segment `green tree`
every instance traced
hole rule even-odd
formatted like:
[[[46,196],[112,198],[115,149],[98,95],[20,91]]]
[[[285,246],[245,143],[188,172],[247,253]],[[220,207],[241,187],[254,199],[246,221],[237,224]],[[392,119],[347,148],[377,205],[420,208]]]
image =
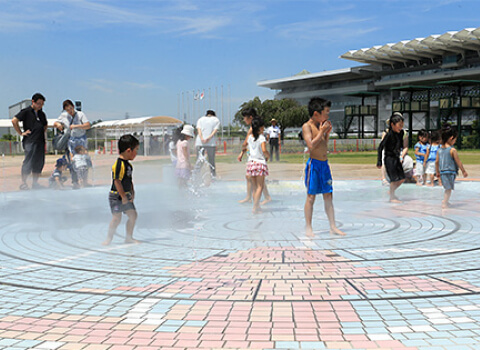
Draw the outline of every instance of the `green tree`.
[[[300,127],[309,119],[307,106],[302,106],[296,101],[292,99],[270,100],[261,101],[257,96],[254,99],[244,103],[241,105],[239,110],[235,115],[234,121],[243,124],[243,119],[241,112],[243,109],[252,107],[256,109],[258,114],[262,117],[267,125],[269,125],[271,119],[276,118],[283,135],[285,128],[292,127]]]
[[[1,136],[0,140],[5,141],[14,141],[15,139],[15,135],[13,135],[9,133],[7,134],[5,134]]]

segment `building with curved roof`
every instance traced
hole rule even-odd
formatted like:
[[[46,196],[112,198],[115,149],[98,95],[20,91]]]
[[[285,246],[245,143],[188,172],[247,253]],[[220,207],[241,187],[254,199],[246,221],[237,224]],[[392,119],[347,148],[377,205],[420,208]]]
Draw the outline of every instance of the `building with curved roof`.
[[[473,120],[478,119],[480,107],[480,27],[448,32],[441,34],[347,51],[339,57],[364,64],[356,67],[300,75],[257,82],[258,86],[276,90],[275,99],[292,98],[305,105],[311,97],[319,96],[332,100],[331,118],[337,129],[346,129],[345,135],[354,132],[360,137],[367,135],[378,135],[392,111],[401,111],[407,118],[406,126],[412,131],[422,128],[435,129],[444,121],[448,121],[459,126],[464,133],[468,133]]]

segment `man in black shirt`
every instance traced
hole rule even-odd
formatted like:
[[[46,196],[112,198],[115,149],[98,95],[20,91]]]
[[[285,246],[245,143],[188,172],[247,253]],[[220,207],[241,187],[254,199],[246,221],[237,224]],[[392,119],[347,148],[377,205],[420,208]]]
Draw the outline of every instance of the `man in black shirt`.
[[[38,179],[43,169],[45,158],[45,134],[47,127],[47,119],[45,114],[42,110],[45,101],[45,97],[41,93],[37,93],[32,96],[32,105],[20,111],[12,120],[13,127],[19,135],[23,137],[22,142],[25,154],[25,158],[21,170],[22,182],[20,189],[24,190],[28,189],[26,182],[29,174],[32,173],[33,180],[32,183],[32,188],[41,188],[38,184]],[[23,132],[20,127],[19,122],[23,122]]]

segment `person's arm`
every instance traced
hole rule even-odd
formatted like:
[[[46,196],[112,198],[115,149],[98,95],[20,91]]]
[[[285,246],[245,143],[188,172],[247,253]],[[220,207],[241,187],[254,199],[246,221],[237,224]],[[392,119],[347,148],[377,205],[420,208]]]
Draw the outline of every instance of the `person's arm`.
[[[318,147],[321,142],[328,140],[328,134],[331,130],[331,122],[327,121],[321,125],[318,133],[315,138],[312,138],[312,133],[311,126],[307,123],[304,124],[302,128],[304,140],[310,152],[317,147]]]
[[[53,126],[59,130],[62,131],[64,130],[64,126],[63,123],[62,123],[57,120],[57,121],[54,122]]]
[[[382,139],[377,151],[377,168],[379,168],[379,170],[382,166],[383,160],[383,151],[385,147],[386,140],[388,139],[388,134],[384,134],[386,135],[383,135]]]
[[[88,130],[91,128],[91,124],[88,120],[83,112],[76,112],[79,113],[79,120],[81,123],[82,124],[74,125],[73,124],[73,118],[70,127],[71,130],[76,129]]]
[[[202,128],[197,127],[197,131],[199,139],[201,140],[202,144],[206,142],[204,138],[203,139],[203,135],[201,129]]]
[[[455,162],[460,170],[462,171],[463,177],[468,177],[468,174],[459,158],[458,153],[456,149],[452,147],[452,148],[450,151],[450,153]]]
[[[92,127],[91,126],[90,122],[84,122],[86,123],[76,125],[72,124],[71,123],[70,128],[71,130],[75,129],[79,129],[88,130]]]
[[[435,163],[436,174],[437,178],[440,178],[439,160],[439,158],[440,148],[437,152]]]
[[[117,179],[114,180],[115,188],[116,188],[118,193],[121,197],[122,199],[122,203],[124,204],[128,203],[128,199],[124,190],[121,180]]]
[[[247,133],[246,137],[243,143],[242,144],[242,148],[241,152],[237,158],[238,161],[242,161],[243,156],[246,152],[248,143],[248,139],[251,134],[252,136],[252,131],[251,126]]]
[[[264,155],[266,161],[268,161],[270,157],[270,155],[267,149],[266,142],[262,142],[261,145],[262,151]]]
[[[12,124],[16,132],[21,136],[27,136],[31,134],[31,130],[26,130],[24,133],[20,128],[19,123],[19,119],[15,117],[13,117],[12,122]]]
[[[426,153],[424,157],[424,163],[423,161],[424,166],[426,166],[427,160],[429,156],[430,152],[430,147],[428,147]]]

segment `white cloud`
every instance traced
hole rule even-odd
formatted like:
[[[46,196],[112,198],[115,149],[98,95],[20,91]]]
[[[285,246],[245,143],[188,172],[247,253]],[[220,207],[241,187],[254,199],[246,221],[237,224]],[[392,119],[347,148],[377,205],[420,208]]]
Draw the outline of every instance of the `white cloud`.
[[[112,81],[104,79],[91,79],[83,83],[87,88],[91,90],[98,91],[109,94],[113,94],[120,93],[126,90],[153,90],[160,89],[162,88],[151,82],[141,83],[137,82],[121,81]]]
[[[291,23],[287,25],[278,26],[276,29],[279,35],[288,39],[316,41],[333,41],[344,40],[352,38],[359,37],[377,30],[379,29],[374,26],[364,24],[371,21],[371,18],[357,18],[344,16],[328,21],[310,21]]]

